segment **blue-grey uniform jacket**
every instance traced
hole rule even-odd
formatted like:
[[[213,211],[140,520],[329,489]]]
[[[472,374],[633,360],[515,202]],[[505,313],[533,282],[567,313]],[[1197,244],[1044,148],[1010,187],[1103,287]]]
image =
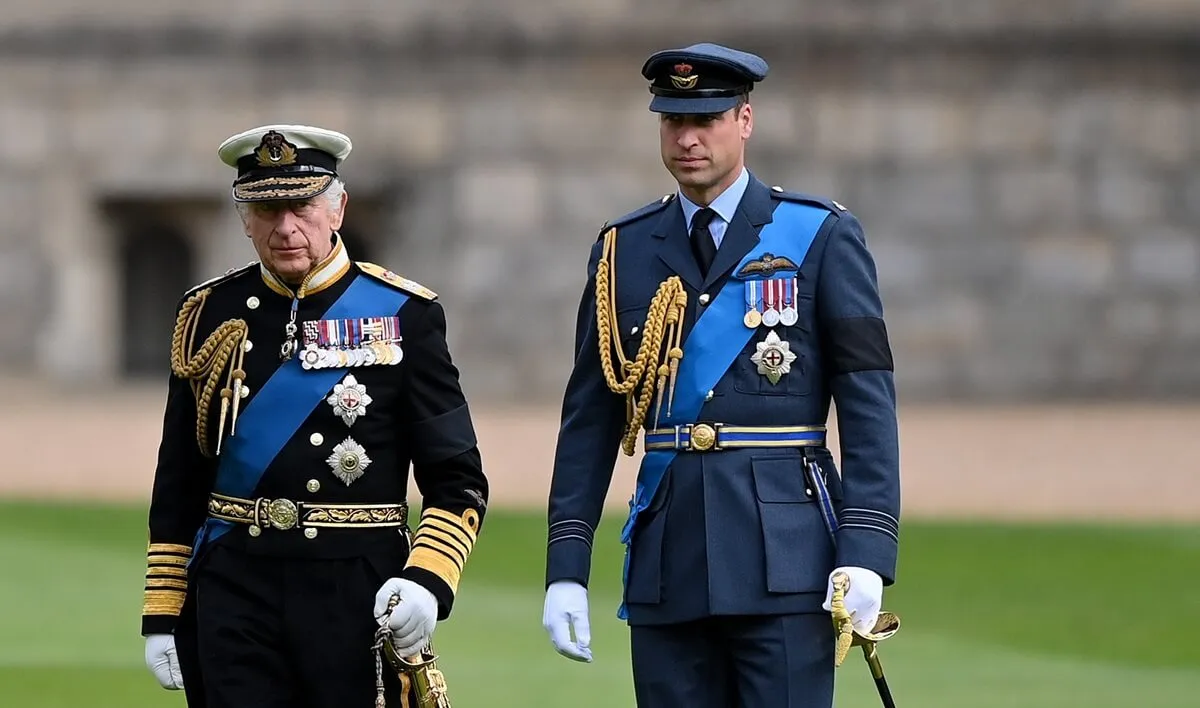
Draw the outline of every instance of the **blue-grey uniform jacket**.
[[[795,324],[753,328],[744,346],[703,397],[696,421],[736,426],[825,425],[831,401],[835,403],[841,454],[840,474],[826,445],[677,452],[629,534],[624,601],[631,624],[681,622],[709,615],[820,612],[830,572],[837,566],[860,566],[876,571],[889,586],[895,579],[900,503],[898,436],[892,360],[874,266],[859,220],[837,202],[767,187],[753,175],[705,279],[691,251],[681,202],[673,194],[605,225],[603,232],[616,228],[614,336],[631,360],[637,353],[651,300],[662,281],[677,275],[687,291],[687,306],[683,323],[684,351],[697,322],[755,247],[781,205],[792,204],[810,210],[813,235],[773,233],[796,245]],[[573,369],[565,392],[550,493],[546,583],[570,579],[588,585],[593,544],[627,416],[626,397],[610,391],[600,363],[595,280],[603,242],[600,238],[590,253],[587,282],[578,310]],[[796,357],[778,383],[771,383],[751,358],[772,330]],[[806,458],[819,462],[838,522],[832,539],[802,466]],[[653,406],[644,426],[655,426]],[[726,289],[729,298],[743,291]]]

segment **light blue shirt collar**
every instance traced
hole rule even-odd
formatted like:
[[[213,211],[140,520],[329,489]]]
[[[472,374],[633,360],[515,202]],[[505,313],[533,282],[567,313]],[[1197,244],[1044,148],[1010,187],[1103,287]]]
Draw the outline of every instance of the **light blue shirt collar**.
[[[731,222],[749,183],[749,173],[747,168],[743,167],[739,177],[709,205],[720,218],[713,221],[710,228],[717,246],[720,246],[727,225]],[[702,208],[690,200],[679,190],[678,195],[684,212],[686,228],[690,234],[693,216]]]

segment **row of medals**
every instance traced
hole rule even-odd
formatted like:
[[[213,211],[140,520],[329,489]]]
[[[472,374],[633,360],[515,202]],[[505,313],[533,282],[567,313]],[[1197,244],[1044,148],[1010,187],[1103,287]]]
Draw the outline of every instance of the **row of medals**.
[[[397,365],[403,360],[403,351],[397,343],[378,340],[347,348],[322,348],[310,342],[300,353],[301,366],[305,369],[340,368],[379,365]]]
[[[749,280],[745,282],[746,301],[747,305],[743,321],[745,326],[752,329],[762,326],[773,327],[778,325],[793,326],[798,320],[798,313],[793,304],[786,304],[785,295],[790,294],[790,302],[795,303],[796,277]],[[765,303],[765,308],[760,310],[761,305]]]

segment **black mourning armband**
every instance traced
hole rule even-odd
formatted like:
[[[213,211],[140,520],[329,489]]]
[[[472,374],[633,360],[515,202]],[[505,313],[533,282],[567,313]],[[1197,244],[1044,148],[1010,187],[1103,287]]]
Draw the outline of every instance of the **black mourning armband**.
[[[893,370],[893,359],[884,321],[877,317],[856,317],[836,320],[828,323],[826,337],[827,341],[826,352],[834,375],[869,370]]]

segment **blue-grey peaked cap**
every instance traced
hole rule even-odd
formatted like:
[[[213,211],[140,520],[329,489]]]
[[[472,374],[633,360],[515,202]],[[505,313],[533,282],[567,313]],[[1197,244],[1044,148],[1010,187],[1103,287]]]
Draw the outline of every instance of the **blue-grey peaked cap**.
[[[757,82],[761,81],[768,75],[769,67],[765,60],[754,54],[711,43],[699,43],[680,49],[662,50],[651,55],[643,65],[642,75],[651,82],[649,89],[654,96],[648,110],[660,113],[695,114],[720,113],[735,107],[739,95],[749,93]]]

